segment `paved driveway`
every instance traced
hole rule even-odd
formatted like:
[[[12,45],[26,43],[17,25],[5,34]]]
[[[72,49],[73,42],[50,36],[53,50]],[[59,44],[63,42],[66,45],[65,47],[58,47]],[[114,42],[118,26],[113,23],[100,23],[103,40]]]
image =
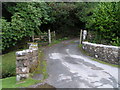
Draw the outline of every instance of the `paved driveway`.
[[[67,41],[63,41],[62,43],[58,44],[55,45],[49,48],[45,49],[45,58],[47,61],[48,66],[47,67],[48,72],[49,76],[47,83],[57,88],[117,88],[118,86],[118,68],[113,67],[103,64],[99,63],[95,61],[91,60],[91,57],[84,55],[81,53],[78,47],[78,43],[79,44],[77,40],[74,40],[74,43],[69,40]]]

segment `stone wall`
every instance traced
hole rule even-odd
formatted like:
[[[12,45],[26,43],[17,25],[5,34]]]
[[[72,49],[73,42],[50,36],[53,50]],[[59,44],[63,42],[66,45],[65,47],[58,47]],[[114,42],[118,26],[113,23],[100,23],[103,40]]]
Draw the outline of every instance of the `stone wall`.
[[[38,44],[36,43],[29,43],[29,49],[21,51],[17,51],[16,54],[16,80],[19,81],[23,79],[25,79],[29,77],[29,75],[31,68],[33,68],[34,65],[35,67],[38,63]]]
[[[109,63],[118,65],[120,63],[120,59],[119,61],[120,57],[119,55],[118,55],[120,51],[120,47],[115,46],[111,46],[99,44],[95,44],[87,42],[82,42],[83,46],[81,47],[88,53],[90,53],[88,54],[98,59]]]

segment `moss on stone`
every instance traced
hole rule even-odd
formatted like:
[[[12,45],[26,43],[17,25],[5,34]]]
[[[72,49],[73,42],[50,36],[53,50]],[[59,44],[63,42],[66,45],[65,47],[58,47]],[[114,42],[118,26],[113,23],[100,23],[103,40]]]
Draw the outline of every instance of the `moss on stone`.
[[[43,75],[43,79],[47,79],[48,75],[47,70],[47,65],[46,60],[44,60],[43,56],[45,55],[43,53],[39,48],[38,52],[39,50],[38,57],[38,65],[35,69],[33,73],[33,75],[38,74],[42,74]]]

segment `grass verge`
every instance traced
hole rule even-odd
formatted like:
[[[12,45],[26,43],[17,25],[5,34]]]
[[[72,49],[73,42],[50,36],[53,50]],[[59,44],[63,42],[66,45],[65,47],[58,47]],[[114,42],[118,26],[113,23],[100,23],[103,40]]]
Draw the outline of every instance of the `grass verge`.
[[[22,80],[19,82],[16,81],[16,77],[15,76],[13,77],[9,77],[4,79],[0,79],[1,82],[2,80],[2,88],[14,88],[27,87],[34,84],[41,82],[40,80],[35,80],[31,78],[30,78],[23,80]]]
[[[40,83],[44,80],[36,80],[32,78],[33,75],[37,73],[39,73],[43,75],[43,79],[45,79],[49,76],[48,75],[46,68],[47,65],[45,60],[43,60],[43,54],[39,48],[39,58],[38,62],[39,60],[37,68],[33,68],[33,70],[36,70],[34,72],[30,73],[31,78],[30,76],[28,79],[22,80],[18,82],[16,81],[16,77],[15,76],[11,77],[7,77],[7,78],[0,79],[0,82],[2,82],[2,87],[0,87],[1,88],[15,88],[24,87],[28,87],[35,84]],[[12,55],[10,54],[15,55],[15,52],[9,54]],[[13,61],[14,63],[16,59],[12,59]],[[9,59],[10,62],[9,63],[11,64],[11,60]],[[8,65],[8,68],[12,66],[10,65],[9,67]],[[15,70],[14,71],[15,73]]]
[[[36,74],[42,74],[43,76],[43,80],[48,78],[47,68],[45,67],[47,67],[46,60],[42,60],[40,64],[33,74],[32,75],[32,76]]]
[[[11,52],[10,52],[6,54],[1,55],[2,57],[2,76],[3,78],[13,76],[16,74],[16,69],[15,71],[16,67],[16,59],[15,52],[17,51],[13,51]]]
[[[47,67],[47,63],[45,59],[44,61],[44,57],[43,59],[44,55],[43,53],[39,48],[40,53],[39,51],[39,65],[38,66],[33,73],[33,75],[38,74],[42,74],[43,75],[43,79],[47,79],[48,78]]]
[[[96,61],[100,63],[108,65],[113,67],[117,67],[120,68],[120,66],[118,65],[108,63],[100,60],[93,57],[91,58],[93,59],[91,60]],[[77,47],[79,47],[81,52],[86,55],[89,56],[91,56],[91,55],[82,49],[82,44],[81,44]]]
[[[47,69],[47,65],[46,60],[43,60],[42,64],[43,66],[41,69],[41,71],[44,77],[43,78],[43,79],[47,79],[48,77]]]
[[[3,63],[1,64],[0,65],[1,68],[2,66],[2,69],[0,69],[0,72],[2,72],[2,78],[4,78],[14,76],[16,75],[16,54],[15,56],[16,51],[20,51],[26,49],[26,48],[22,49],[18,49],[14,51],[12,51],[8,53],[0,55],[0,56],[2,59],[0,63]]]

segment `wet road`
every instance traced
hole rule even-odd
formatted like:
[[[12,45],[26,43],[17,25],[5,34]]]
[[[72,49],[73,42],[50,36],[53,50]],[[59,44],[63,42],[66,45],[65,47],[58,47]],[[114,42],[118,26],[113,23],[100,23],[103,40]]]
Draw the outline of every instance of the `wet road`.
[[[91,60],[92,58],[88,56],[82,54],[79,49],[78,46],[78,41],[76,40],[75,39],[74,43],[69,40],[67,41],[63,41],[62,43],[58,44],[55,45],[51,47],[44,50],[45,56],[46,61],[47,59],[47,64],[48,64],[47,68],[49,76],[47,83],[57,88],[118,88],[118,68],[113,67]]]

